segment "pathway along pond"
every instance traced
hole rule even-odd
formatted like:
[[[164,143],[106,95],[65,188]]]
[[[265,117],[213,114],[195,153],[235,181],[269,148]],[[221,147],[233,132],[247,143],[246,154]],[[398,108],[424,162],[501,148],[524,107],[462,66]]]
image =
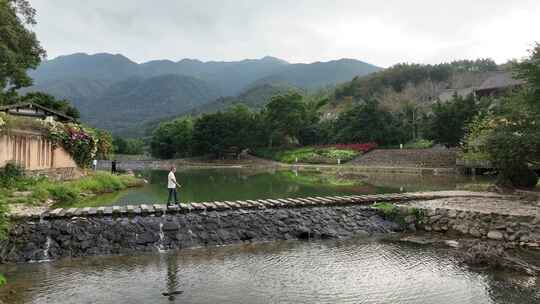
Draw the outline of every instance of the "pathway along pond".
[[[373,194],[418,191],[453,190],[462,185],[479,182],[469,177],[457,176],[414,175],[394,174],[341,174],[332,172],[279,170],[247,168],[221,168],[219,169],[179,169],[176,174],[178,180],[183,186],[179,191],[179,199],[183,202],[198,202],[279,198],[285,198],[350,194]],[[165,203],[168,195],[166,187],[167,171],[149,171],[136,172],[137,176],[141,176],[149,182],[146,186],[89,198],[76,204],[66,205],[59,205],[59,207],[89,207],[146,203]]]
[[[404,303],[473,304],[496,303],[540,303],[540,278],[505,272],[485,271],[474,271],[461,265],[444,248],[422,247],[411,244],[380,241],[372,239],[351,239],[345,241],[283,242],[194,249],[135,256],[92,257],[31,264],[7,265],[0,266],[0,271],[7,275],[9,283],[0,289],[0,299],[6,303],[53,303],[57,304],[78,303],[254,303]],[[178,293],[169,297],[164,294]]]

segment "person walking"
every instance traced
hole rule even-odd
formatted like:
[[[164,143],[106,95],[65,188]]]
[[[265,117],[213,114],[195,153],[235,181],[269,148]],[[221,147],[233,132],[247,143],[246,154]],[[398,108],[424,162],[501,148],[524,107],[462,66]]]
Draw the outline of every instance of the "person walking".
[[[181,185],[177,183],[175,175],[176,169],[174,166],[172,166],[168,175],[167,181],[168,193],[167,207],[171,205],[171,200],[174,196],[174,204],[179,204],[178,200],[177,199],[177,193],[176,189],[177,185],[180,189]]]
[[[98,165],[97,159],[93,159],[92,163],[92,167],[93,171],[96,171],[97,169],[97,163]]]

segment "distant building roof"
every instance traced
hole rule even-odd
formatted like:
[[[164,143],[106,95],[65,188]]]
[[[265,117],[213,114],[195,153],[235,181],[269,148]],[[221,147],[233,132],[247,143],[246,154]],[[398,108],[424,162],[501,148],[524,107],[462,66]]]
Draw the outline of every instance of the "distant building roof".
[[[9,114],[23,116],[31,117],[44,118],[50,116],[56,117],[57,120],[65,122],[70,122],[75,120],[74,118],[55,110],[30,102],[23,102],[25,103],[20,103],[8,105],[0,106],[0,112],[5,112]]]
[[[513,78],[512,72],[498,72],[484,81],[475,91],[489,90],[506,88],[511,87],[515,87],[524,84],[523,80]]]

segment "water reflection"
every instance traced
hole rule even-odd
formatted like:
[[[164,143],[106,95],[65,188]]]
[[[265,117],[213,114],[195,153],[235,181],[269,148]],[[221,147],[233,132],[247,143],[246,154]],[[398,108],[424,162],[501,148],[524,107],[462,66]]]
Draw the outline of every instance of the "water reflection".
[[[167,276],[166,280],[167,284],[166,289],[167,290],[163,295],[168,297],[169,301],[173,302],[179,294],[184,293],[180,289],[178,278],[178,267],[179,269],[178,259],[176,254],[166,254],[166,262]]]
[[[54,303],[58,304],[77,303],[306,303],[433,303],[511,304],[540,303],[540,291],[538,278],[506,272],[485,271],[475,272],[461,265],[444,249],[440,249],[366,239],[311,242],[285,242],[217,247],[172,251],[166,253],[135,256],[95,257],[80,259],[69,259],[48,263],[11,266],[0,266],[0,271],[7,274],[9,281],[7,286],[0,288],[0,300],[6,303]],[[537,253],[532,259],[539,260]]]

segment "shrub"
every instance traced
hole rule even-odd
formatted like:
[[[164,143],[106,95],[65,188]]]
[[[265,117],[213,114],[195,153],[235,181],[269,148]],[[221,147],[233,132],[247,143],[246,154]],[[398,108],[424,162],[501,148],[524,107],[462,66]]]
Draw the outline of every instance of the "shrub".
[[[0,185],[7,188],[11,187],[23,178],[24,174],[24,171],[22,167],[15,163],[10,162],[5,165],[5,167],[0,172]]]
[[[423,139],[418,139],[418,140],[406,143],[404,146],[405,149],[427,149],[433,147],[435,141]]]
[[[74,187],[70,187],[69,185],[65,184],[54,184],[48,187],[48,191],[54,200],[60,203],[75,203],[79,198],[80,190]]]
[[[9,208],[7,204],[5,198],[4,200],[1,193],[0,195],[0,240],[1,240],[6,238],[9,227],[9,218],[8,216]]]

